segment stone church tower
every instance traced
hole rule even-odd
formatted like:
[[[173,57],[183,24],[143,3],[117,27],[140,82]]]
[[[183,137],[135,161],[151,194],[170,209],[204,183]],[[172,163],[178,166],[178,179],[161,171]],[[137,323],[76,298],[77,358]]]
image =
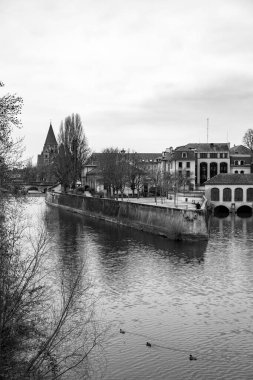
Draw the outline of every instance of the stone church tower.
[[[57,149],[58,145],[55,136],[52,126],[51,121],[50,124],[47,136],[44,145],[42,152],[39,156],[38,154],[37,162],[37,166],[39,167],[48,166],[53,160],[57,153]]]

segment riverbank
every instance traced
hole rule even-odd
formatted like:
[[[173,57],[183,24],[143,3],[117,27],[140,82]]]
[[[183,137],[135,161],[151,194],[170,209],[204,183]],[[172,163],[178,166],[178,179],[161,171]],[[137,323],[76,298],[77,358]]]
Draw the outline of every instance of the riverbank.
[[[64,208],[64,209],[91,217],[126,226],[165,237],[174,240],[208,240],[208,226],[206,212],[205,208],[200,210],[175,207],[169,207],[164,205],[140,203],[140,201],[127,199],[127,201],[107,199],[108,198],[100,198],[86,197],[79,195],[51,192],[47,192],[45,200],[48,205]]]

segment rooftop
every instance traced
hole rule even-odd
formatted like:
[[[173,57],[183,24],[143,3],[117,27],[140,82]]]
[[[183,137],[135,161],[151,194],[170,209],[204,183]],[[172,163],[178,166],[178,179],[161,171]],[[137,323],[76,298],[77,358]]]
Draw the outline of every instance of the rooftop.
[[[51,122],[50,125],[46,139],[44,146],[49,146],[47,145],[53,146],[57,145],[57,143],[54,132],[52,126]]]
[[[218,174],[209,180],[205,182],[205,185],[253,185],[253,174]]]
[[[243,155],[251,155],[251,153],[250,149],[242,145],[239,145],[235,146],[231,148],[230,149],[230,155],[236,155],[234,154]]]
[[[185,151],[192,150],[198,152],[220,152],[229,151],[229,148],[230,144],[228,143],[190,143],[183,146],[178,147],[174,150],[179,151]]]

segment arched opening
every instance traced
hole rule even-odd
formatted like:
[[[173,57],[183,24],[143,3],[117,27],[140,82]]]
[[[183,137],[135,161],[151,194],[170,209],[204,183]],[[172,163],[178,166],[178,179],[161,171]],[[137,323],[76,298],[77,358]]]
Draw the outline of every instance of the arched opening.
[[[244,216],[244,218],[252,216],[252,208],[250,206],[244,205],[240,207],[237,210],[237,214],[238,216],[243,218]]]
[[[215,177],[213,176],[217,175],[217,163],[215,162],[211,162],[210,165],[210,178]]]
[[[234,198],[235,202],[242,202],[243,200],[243,189],[241,188],[237,188],[235,189]]]
[[[221,162],[220,165],[220,173],[227,173],[227,168],[228,166],[226,162]]]
[[[211,191],[211,201],[219,201],[220,199],[220,193],[218,188],[212,188]]]
[[[225,218],[226,217],[229,215],[229,209],[226,207],[222,205],[215,207],[214,210],[214,216],[221,218]]]
[[[223,201],[226,202],[231,202],[231,189],[229,188],[224,188],[223,191]]]
[[[207,163],[205,162],[201,162],[200,165],[200,184],[202,185],[207,179]]]
[[[36,186],[32,186],[28,188],[27,191],[39,191],[39,190]]]
[[[248,188],[247,191],[247,202],[253,202],[253,188]]]

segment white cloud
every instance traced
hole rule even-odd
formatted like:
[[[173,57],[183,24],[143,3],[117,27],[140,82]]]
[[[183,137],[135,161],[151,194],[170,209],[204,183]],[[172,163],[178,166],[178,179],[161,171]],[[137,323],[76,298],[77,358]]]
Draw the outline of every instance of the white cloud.
[[[73,112],[79,112],[83,118],[92,149],[101,149],[104,144],[129,147],[144,151],[161,151],[168,145],[179,145],[193,139],[197,141],[205,139],[205,119],[210,117],[214,140],[225,140],[228,128],[233,143],[240,143],[244,131],[252,125],[252,64],[253,44],[252,5],[250,1],[216,0],[169,1],[165,0],[129,0],[125,2],[117,0],[77,0],[73,1],[25,0],[2,0],[0,4],[1,20],[0,44],[3,48],[0,62],[1,78],[6,84],[6,91],[17,92],[24,97],[23,123],[28,155],[36,155],[41,151],[51,118],[56,134],[61,119]]]

